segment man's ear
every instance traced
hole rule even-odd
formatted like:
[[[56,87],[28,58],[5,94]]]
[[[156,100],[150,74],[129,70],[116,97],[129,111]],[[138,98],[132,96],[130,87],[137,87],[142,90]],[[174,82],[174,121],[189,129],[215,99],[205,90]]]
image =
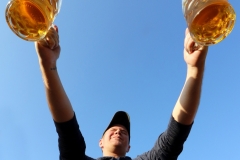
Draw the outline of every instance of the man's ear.
[[[103,139],[100,139],[99,142],[99,146],[102,150],[103,148]]]
[[[126,152],[130,152],[129,151],[131,147],[129,144],[128,147],[126,151]]]

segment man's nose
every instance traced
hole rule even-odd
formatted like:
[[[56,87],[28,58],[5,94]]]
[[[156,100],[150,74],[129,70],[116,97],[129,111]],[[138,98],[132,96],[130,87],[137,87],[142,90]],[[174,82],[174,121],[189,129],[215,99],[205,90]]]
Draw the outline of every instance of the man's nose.
[[[121,133],[119,129],[115,131],[115,134],[120,134]]]

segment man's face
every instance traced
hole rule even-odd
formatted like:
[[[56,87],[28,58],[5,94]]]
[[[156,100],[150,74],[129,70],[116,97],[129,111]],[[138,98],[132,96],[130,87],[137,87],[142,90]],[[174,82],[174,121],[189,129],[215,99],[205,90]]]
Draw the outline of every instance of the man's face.
[[[103,152],[105,151],[114,153],[118,152],[119,154],[124,154],[125,156],[126,152],[128,152],[130,148],[129,141],[129,136],[127,131],[125,127],[121,125],[115,125],[107,130],[104,134],[102,138],[99,143],[99,145]],[[124,155],[120,155],[122,156]]]

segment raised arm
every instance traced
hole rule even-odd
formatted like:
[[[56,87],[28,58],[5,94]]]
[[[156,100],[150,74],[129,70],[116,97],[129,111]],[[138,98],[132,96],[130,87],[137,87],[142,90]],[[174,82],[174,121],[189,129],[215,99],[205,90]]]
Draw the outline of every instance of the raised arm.
[[[69,120],[73,117],[74,113],[70,102],[66,94],[61,82],[57,69],[57,60],[59,57],[60,53],[60,49],[58,31],[58,29],[55,25],[55,27],[50,29],[50,30],[44,39],[37,42],[35,42],[35,46],[39,61],[40,68],[42,75],[46,92],[47,100],[50,111],[55,122],[64,122]]]
[[[186,80],[184,86],[180,95],[173,110],[172,115],[174,119],[178,122],[182,124],[188,125],[192,123],[197,112],[200,100],[202,82],[203,78],[204,71],[205,61],[207,55],[208,47],[202,47],[197,50],[193,50],[195,43],[190,36],[188,29],[186,29],[184,45],[184,59],[187,65],[187,71]]]
[[[145,159],[149,160],[153,159],[170,160],[176,160],[182,151],[184,142],[186,141],[191,129],[193,121],[197,111],[200,99],[201,89],[204,70],[205,60],[207,55],[208,47],[204,47],[194,50],[194,42],[190,36],[187,28],[186,30],[184,44],[184,58],[187,65],[187,73],[186,80],[181,93],[173,110],[171,119],[168,126],[165,132],[161,133],[154,146],[150,151],[146,152],[135,159],[136,160],[140,160]]]

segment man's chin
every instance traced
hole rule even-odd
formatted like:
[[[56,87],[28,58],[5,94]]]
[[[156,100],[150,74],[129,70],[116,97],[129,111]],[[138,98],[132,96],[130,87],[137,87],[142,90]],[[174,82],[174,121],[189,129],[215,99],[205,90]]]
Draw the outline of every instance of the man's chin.
[[[123,145],[124,144],[120,141],[112,141],[112,143],[111,144],[116,147],[122,147]]]

